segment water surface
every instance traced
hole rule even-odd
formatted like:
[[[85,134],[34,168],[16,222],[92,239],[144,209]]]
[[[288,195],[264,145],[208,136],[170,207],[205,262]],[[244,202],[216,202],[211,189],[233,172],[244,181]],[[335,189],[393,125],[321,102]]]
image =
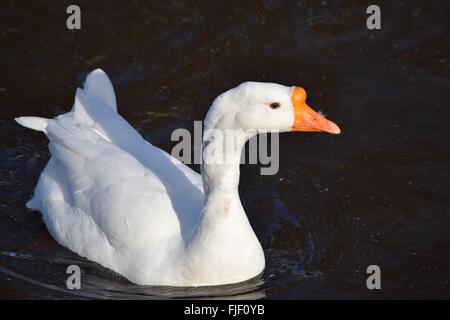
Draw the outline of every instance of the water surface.
[[[239,3],[195,1],[150,4],[145,1],[107,2],[77,1],[82,10],[82,30],[70,31],[65,28],[66,8],[71,1],[3,2],[0,6],[0,221],[0,297],[5,298],[282,298],[450,298],[450,141],[449,20],[450,6],[447,1],[377,1],[382,9],[382,30],[372,31],[365,27],[367,1],[272,1],[266,0]],[[340,136],[321,134],[285,134],[280,137],[280,170],[276,176],[259,176],[259,166],[245,164],[242,168],[240,195],[252,225],[265,250],[267,267],[262,276],[242,284],[204,288],[174,288],[135,286],[120,276],[80,257],[59,245],[50,237],[38,213],[27,210],[25,205],[49,156],[46,137],[21,127],[11,120],[20,114],[52,117],[65,112],[71,107],[76,87],[81,85],[86,73],[100,66],[110,75],[116,91],[120,113],[152,143],[169,152],[174,144],[170,139],[171,132],[178,127],[193,130],[193,120],[202,120],[214,96],[247,80],[304,86],[309,93],[309,104],[339,124],[343,132]],[[71,291],[66,288],[66,269],[71,263],[82,267],[82,291]],[[382,272],[382,291],[369,291],[366,287],[366,267],[373,264],[380,265]]]

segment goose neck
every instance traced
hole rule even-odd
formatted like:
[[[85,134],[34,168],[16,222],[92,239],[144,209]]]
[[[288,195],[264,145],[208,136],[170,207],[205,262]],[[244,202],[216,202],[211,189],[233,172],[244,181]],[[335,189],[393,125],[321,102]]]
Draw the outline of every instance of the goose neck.
[[[205,135],[202,150],[202,175],[205,195],[219,191],[222,193],[237,193],[239,184],[241,152],[246,140],[242,135],[231,130],[216,130],[215,132]]]

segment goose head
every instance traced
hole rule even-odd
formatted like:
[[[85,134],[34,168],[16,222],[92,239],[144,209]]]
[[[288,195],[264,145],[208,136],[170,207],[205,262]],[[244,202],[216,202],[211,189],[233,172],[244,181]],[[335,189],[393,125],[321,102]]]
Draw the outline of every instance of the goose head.
[[[222,94],[215,99],[205,119],[205,129],[234,129],[253,130],[257,133],[275,130],[279,132],[325,132],[333,134],[340,134],[340,129],[336,124],[326,119],[322,114],[315,111],[306,104],[307,93],[302,87],[290,87],[272,83],[250,82],[246,82]]]

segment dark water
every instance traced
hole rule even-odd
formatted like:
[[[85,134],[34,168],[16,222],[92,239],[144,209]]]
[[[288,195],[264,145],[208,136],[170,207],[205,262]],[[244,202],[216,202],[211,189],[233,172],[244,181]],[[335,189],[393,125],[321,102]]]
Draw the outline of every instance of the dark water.
[[[365,26],[367,1],[267,1],[236,3],[204,1],[150,4],[143,1],[110,2],[76,1],[82,10],[82,30],[67,31],[65,10],[71,1],[4,2],[0,5],[0,298],[150,298],[185,297],[268,298],[450,298],[450,137],[449,24],[450,6],[448,1],[376,1],[382,10],[382,30],[370,31]],[[110,75],[116,89],[120,113],[151,142],[167,151],[171,150],[170,133],[177,127],[193,129],[193,120],[201,120],[216,95],[244,81],[266,81],[303,86],[308,90],[310,105],[324,112],[344,130],[340,136],[320,134],[285,134],[281,136],[280,172],[275,176],[260,176],[258,166],[243,165],[240,189],[242,199],[250,220],[265,250],[268,267],[261,278],[233,286],[186,289],[136,286],[114,273],[81,258],[57,244],[48,234],[39,214],[27,210],[24,205],[29,198],[40,173],[49,157],[46,138],[41,134],[20,127],[11,120],[18,115],[55,116],[71,108],[76,87],[81,85],[85,74],[100,66]],[[82,291],[66,290],[66,267],[77,263],[82,269]],[[382,272],[382,290],[369,291],[366,287],[366,267],[373,264],[380,265]]]

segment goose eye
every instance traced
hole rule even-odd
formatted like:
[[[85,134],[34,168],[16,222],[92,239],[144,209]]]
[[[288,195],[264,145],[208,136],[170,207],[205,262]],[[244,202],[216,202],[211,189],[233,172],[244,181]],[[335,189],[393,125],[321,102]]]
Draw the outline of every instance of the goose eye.
[[[274,102],[270,104],[270,108],[275,109],[279,108],[281,105],[281,104],[277,102]]]

